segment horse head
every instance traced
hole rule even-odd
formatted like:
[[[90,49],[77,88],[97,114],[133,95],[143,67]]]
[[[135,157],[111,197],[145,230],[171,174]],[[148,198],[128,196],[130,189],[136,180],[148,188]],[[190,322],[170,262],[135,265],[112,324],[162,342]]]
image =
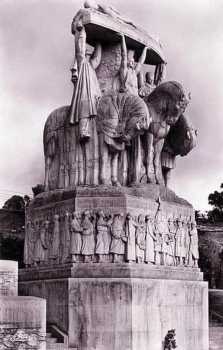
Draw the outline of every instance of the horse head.
[[[179,118],[177,122],[171,127],[169,132],[166,138],[164,148],[166,144],[171,149],[175,155],[179,155],[184,156],[186,155],[196,146],[197,142],[197,130],[196,130],[188,117],[182,114]]]
[[[188,104],[189,100],[186,95],[182,86],[177,82],[173,81],[169,81],[161,84],[153,90],[153,91],[145,100],[149,108],[151,108],[156,112],[152,114],[153,120],[161,121],[165,121],[170,126],[175,124],[179,118],[184,112]]]

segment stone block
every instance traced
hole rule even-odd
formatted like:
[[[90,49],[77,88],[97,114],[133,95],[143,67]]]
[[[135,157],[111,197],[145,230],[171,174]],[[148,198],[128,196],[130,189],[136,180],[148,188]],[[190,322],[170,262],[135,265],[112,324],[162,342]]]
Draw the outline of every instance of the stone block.
[[[176,340],[179,349],[189,350],[208,350],[208,310],[207,295],[208,291],[206,282],[201,281],[202,277],[198,269],[174,268],[159,266],[150,267],[137,264],[91,264],[76,264],[72,267],[66,266],[58,268],[59,274],[55,274],[56,268],[41,268],[37,275],[34,268],[20,271],[19,286],[19,293],[40,296],[46,298],[48,311],[47,320],[68,334],[70,347],[86,350],[92,349],[109,350],[158,350],[162,349],[164,339],[169,329],[176,328]]]
[[[45,338],[46,336],[46,301],[37,297],[9,296],[5,297],[1,296],[0,299],[0,345],[4,349],[8,347],[10,349],[39,350],[46,350]]]
[[[0,296],[16,296],[18,293],[18,263],[17,261],[5,260],[0,260]]]

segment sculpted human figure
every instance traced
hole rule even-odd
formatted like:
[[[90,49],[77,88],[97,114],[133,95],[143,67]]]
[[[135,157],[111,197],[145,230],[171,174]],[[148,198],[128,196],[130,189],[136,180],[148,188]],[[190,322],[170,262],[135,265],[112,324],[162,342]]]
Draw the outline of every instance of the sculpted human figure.
[[[73,262],[77,262],[80,260],[80,256],[82,247],[82,235],[83,229],[78,219],[78,214],[75,212],[73,212],[71,223],[71,243],[70,247],[71,261]]]
[[[140,71],[138,80],[139,90],[139,96],[143,98],[146,96],[148,96],[155,88],[156,87],[153,82],[153,76],[151,72],[146,72],[145,77],[145,82],[144,79],[143,72],[141,72]]]
[[[150,215],[146,215],[145,219],[146,225],[146,230],[145,249],[145,262],[148,264],[155,264],[156,262],[156,255],[155,248],[156,236],[154,232],[154,223],[153,219]]]
[[[88,0],[84,2],[84,7],[87,8],[91,8],[95,10],[99,11],[112,17],[126,23],[132,25],[134,28],[135,26],[130,19],[128,19],[119,13],[114,7],[105,5],[103,4],[98,4],[96,1],[92,0]]]
[[[53,230],[51,234],[50,240],[49,257],[52,263],[58,262],[59,258],[60,240],[60,225],[59,220],[60,218],[58,214],[55,214],[53,220]]]
[[[176,222],[177,226],[176,233],[176,245],[175,249],[176,265],[178,265],[183,266],[185,263],[186,252],[185,245],[185,231],[182,218],[177,218]]]
[[[110,254],[111,252],[113,258],[113,262],[117,262],[119,261],[119,257],[124,255],[125,251],[125,244],[127,240],[124,230],[123,213],[118,213],[120,214],[115,214],[111,227],[111,234],[112,238],[110,248]]]
[[[175,255],[175,251],[176,233],[176,223],[173,217],[170,217],[168,220],[169,239],[169,265],[176,265]]]
[[[62,261],[64,262],[69,261],[70,254],[71,236],[70,218],[70,213],[67,211],[66,210],[64,217],[64,226],[63,239],[62,256]]]
[[[44,187],[45,191],[48,191],[50,186],[50,180],[51,174],[52,162],[56,154],[57,139],[57,135],[55,131],[48,132],[48,131],[46,128],[44,131],[44,144],[45,164],[45,172]]]
[[[145,247],[146,230],[145,219],[143,215],[141,213],[138,218],[138,224],[136,228],[136,259],[137,263],[143,263],[145,259],[145,251],[146,245]]]
[[[82,230],[82,244],[81,253],[84,257],[84,262],[89,262],[91,261],[95,251],[95,247],[94,230],[94,226],[91,220],[91,216],[89,211],[87,209],[83,214],[83,219],[81,224]]]
[[[102,210],[98,212],[98,217],[96,227],[97,232],[96,245],[95,252],[98,256],[98,262],[103,261],[105,257],[105,256],[109,254],[109,248],[111,240],[110,231],[110,224],[111,223],[106,220],[104,212]]]
[[[133,216],[129,213],[128,213],[126,217],[126,229],[127,243],[126,258],[127,262],[132,262],[136,261],[136,230],[137,224],[134,220]]]
[[[82,246],[82,235],[83,229],[81,226],[79,215],[75,212],[74,211],[72,215],[71,226],[71,247],[70,245],[71,261],[74,262],[78,262],[80,259],[81,252]]]
[[[196,223],[197,222],[193,221],[191,223],[191,228],[189,231],[190,239],[189,262],[189,266],[196,267],[198,267],[199,254],[198,245],[198,236]]]
[[[126,92],[133,95],[138,95],[138,81],[137,76],[139,73],[146,58],[147,48],[147,47],[144,48],[140,58],[139,59],[137,63],[135,63],[134,56],[134,50],[127,50],[127,48],[125,40],[125,36],[121,33],[121,56],[120,77],[120,91],[122,92]]]
[[[37,239],[35,243],[34,254],[35,265],[39,264],[41,265],[45,264],[44,263],[47,259],[47,251],[48,247],[47,242],[47,235],[48,233],[49,221],[47,220],[43,222],[37,222],[36,225],[36,229]]]
[[[166,224],[164,216],[162,212],[161,206],[160,202],[159,204],[156,215],[155,216],[155,230],[156,240],[155,245],[156,257],[156,261],[158,265],[162,265],[166,263],[165,258],[166,260],[166,244],[164,240],[164,236],[166,231]]]
[[[74,94],[72,100],[70,114],[70,124],[79,123],[79,132],[80,140],[85,141],[90,138],[90,118],[96,117],[97,113],[97,104],[100,97],[101,93],[95,70],[99,66],[101,59],[101,45],[97,43],[93,53],[90,57],[89,53],[86,49],[86,32],[83,24],[81,19],[76,23],[75,34],[75,52],[77,64],[78,73],[78,77],[76,85],[74,90]]]
[[[28,220],[26,224],[25,238],[24,245],[24,261],[25,267],[27,267],[31,266],[34,262],[34,248],[36,240],[35,233],[35,231],[33,223],[29,220]]]

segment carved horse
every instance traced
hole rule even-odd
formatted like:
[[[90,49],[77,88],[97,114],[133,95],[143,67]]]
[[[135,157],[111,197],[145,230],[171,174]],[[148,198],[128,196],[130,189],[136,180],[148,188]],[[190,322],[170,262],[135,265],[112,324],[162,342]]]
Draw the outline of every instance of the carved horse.
[[[144,143],[145,157],[145,167],[147,179],[147,183],[152,181],[149,175],[149,171],[152,162],[154,168],[155,180],[158,185],[161,181],[161,152],[163,148],[164,142],[172,126],[176,124],[178,120],[185,110],[189,101],[186,96],[182,86],[178,82],[171,81],[160,84],[145,100],[148,107],[150,116],[152,120],[150,124],[149,129],[145,136],[147,141]]]
[[[118,178],[118,162],[119,156],[131,142],[134,139],[141,133],[143,133],[148,129],[150,121],[149,116],[148,109],[144,101],[139,96],[123,93],[111,93],[113,94],[103,96],[100,101],[98,109],[97,126],[99,141],[99,184],[105,184],[120,185]]]

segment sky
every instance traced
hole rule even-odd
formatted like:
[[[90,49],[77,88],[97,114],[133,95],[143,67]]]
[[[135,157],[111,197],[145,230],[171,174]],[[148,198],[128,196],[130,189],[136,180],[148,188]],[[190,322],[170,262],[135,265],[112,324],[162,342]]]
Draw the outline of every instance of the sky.
[[[44,181],[44,162],[42,140],[43,126],[50,112],[60,106],[70,104],[72,89],[69,70],[73,59],[73,37],[70,31],[72,19],[84,2],[76,0],[0,0],[0,123],[1,127],[0,142],[0,207],[13,193],[32,194],[31,187]],[[142,27],[148,32],[159,37],[163,45],[167,63],[167,80],[177,80],[184,86],[186,91],[191,92],[192,99],[186,111],[198,131],[198,146],[186,157],[177,157],[177,166],[173,173],[170,186],[177,194],[190,201],[196,209],[203,210],[208,209],[208,194],[219,188],[223,178],[223,115],[223,1],[219,0],[134,0],[110,0],[110,4]]]

